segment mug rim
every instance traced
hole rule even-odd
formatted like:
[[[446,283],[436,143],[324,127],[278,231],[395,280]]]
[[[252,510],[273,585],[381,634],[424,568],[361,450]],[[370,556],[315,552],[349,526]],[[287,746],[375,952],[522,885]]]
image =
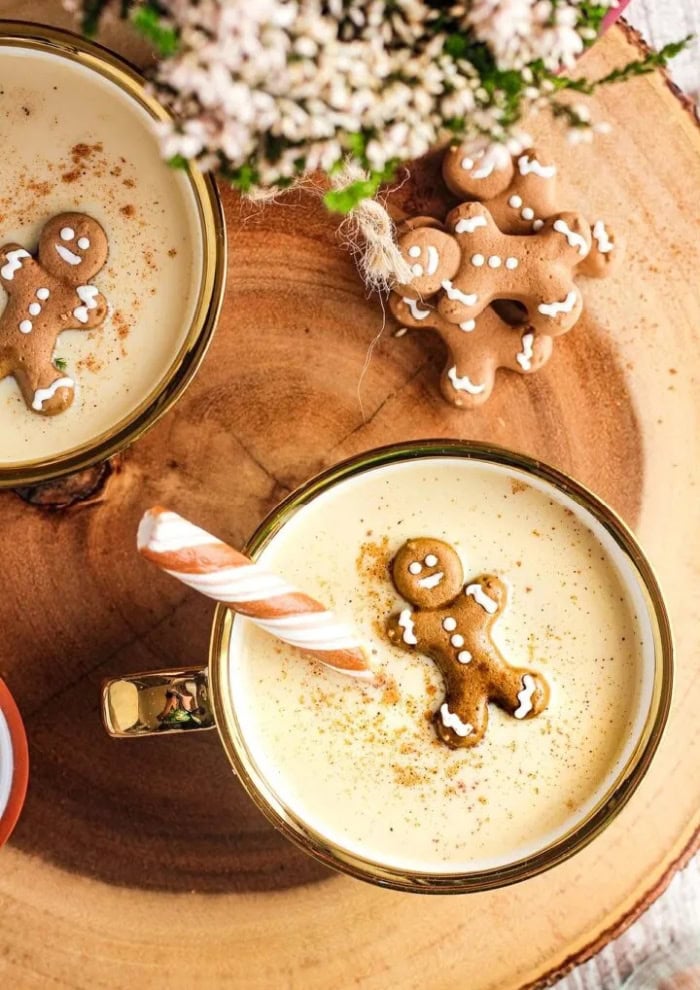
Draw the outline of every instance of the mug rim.
[[[424,458],[457,457],[518,469],[564,493],[593,515],[622,551],[638,577],[652,631],[654,671],[648,715],[624,766],[588,815],[538,852],[504,865],[471,871],[435,874],[382,865],[339,846],[311,827],[278,799],[269,783],[248,758],[237,724],[227,684],[228,653],[235,615],[223,605],[217,605],[210,638],[209,665],[212,705],[219,735],[228,757],[246,792],[269,821],[296,845],[331,869],[396,890],[429,893],[461,893],[488,890],[529,879],[567,860],[597,837],[625,806],[647,772],[667,722],[672,694],[674,649],[669,616],[655,573],[630,528],[610,506],[577,480],[537,459],[485,442],[436,439],[403,442],[384,446],[349,458],[309,479],[267,514],[243,549],[253,560],[296,511],[338,483],[374,468]]]
[[[9,733],[13,763],[11,784],[7,802],[4,809],[0,808],[0,848],[9,839],[21,814],[27,791],[29,767],[28,747],[25,729],[17,706],[5,682],[0,678],[0,714],[4,717]]]
[[[215,179],[188,163],[181,171],[186,178],[202,241],[202,263],[196,301],[188,330],[177,352],[158,382],[137,406],[110,427],[78,446],[44,458],[0,464],[0,489],[42,483],[84,470],[105,461],[136,440],[159,421],[181,396],[194,377],[209,348],[222,306],[224,296],[227,253],[225,217]],[[0,20],[0,48],[23,48],[56,55],[97,74],[104,80],[115,85],[155,121],[166,122],[174,118],[147,90],[144,77],[131,63],[99,44],[64,29],[20,20]]]

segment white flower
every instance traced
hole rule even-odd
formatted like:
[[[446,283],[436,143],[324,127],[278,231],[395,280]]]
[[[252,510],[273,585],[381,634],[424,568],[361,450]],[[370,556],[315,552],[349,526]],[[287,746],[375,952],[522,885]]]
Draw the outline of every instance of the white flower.
[[[485,43],[497,67],[521,71],[520,111],[537,110],[554,87],[531,68],[540,61],[552,72],[571,64],[590,39],[579,0],[453,0],[439,8],[425,0],[161,0],[181,38],[178,53],[161,61],[153,87],[161,100],[171,109],[178,123],[160,133],[164,155],[196,158],[203,166],[222,161],[233,171],[247,165],[260,185],[271,185],[304,171],[333,169],[348,152],[358,154],[366,166],[381,172],[390,163],[420,156],[455,130],[480,136],[474,147],[494,162],[524,144],[515,128],[510,95],[480,76],[470,57],[470,44]]]

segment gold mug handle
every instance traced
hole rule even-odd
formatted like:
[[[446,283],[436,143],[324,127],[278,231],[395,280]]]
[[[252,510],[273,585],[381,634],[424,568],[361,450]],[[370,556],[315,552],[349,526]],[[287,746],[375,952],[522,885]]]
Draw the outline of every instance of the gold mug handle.
[[[141,673],[107,680],[102,684],[102,718],[108,735],[119,738],[128,738],[214,728],[215,720],[211,706],[208,673],[205,667]]]

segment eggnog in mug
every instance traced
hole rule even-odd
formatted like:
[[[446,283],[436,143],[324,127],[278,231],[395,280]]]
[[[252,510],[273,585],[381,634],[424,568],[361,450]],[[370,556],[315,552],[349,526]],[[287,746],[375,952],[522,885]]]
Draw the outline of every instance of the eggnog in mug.
[[[106,302],[107,314],[101,325],[90,330],[74,318],[55,317],[64,327],[45,363],[55,374],[73,390],[70,407],[55,415],[42,415],[41,402],[52,390],[43,387],[34,405],[23,395],[13,374],[4,374],[12,361],[0,360],[0,475],[24,464],[55,461],[100,442],[129,426],[148,404],[170,387],[207,318],[207,309],[217,306],[211,228],[216,210],[214,186],[196,175],[170,168],[161,156],[156,123],[161,112],[145,93],[137,76],[112,56],[82,40],[37,27],[38,38],[30,37],[30,26],[0,30],[0,130],[3,152],[0,162],[0,245],[16,245],[35,256],[42,230],[52,217],[65,213],[87,214],[102,226],[108,242],[107,260],[93,278],[89,278]],[[68,258],[66,272],[80,281],[81,246],[89,240],[66,227],[54,248]],[[20,258],[16,269],[2,269],[12,277],[0,290],[0,312],[6,308],[6,295],[21,279]],[[52,298],[44,287],[30,312],[52,304]]]
[[[575,491],[573,495],[503,457],[435,455],[424,447],[424,455],[374,459],[314,485],[271,517],[251,546],[258,561],[331,606],[355,624],[368,646],[378,681],[367,684],[321,667],[237,616],[225,637],[216,690],[224,697],[218,725],[238,773],[260,806],[293,838],[353,872],[394,883],[402,877],[448,878],[505,869],[567,841],[587,826],[593,833],[610,814],[609,797],[624,793],[655,719],[658,731],[662,661],[656,607],[649,594],[650,574],[645,574],[605,507],[592,509]],[[497,575],[508,589],[508,603],[492,627],[493,640],[510,665],[533,669],[545,679],[551,692],[546,709],[536,717],[520,720],[491,703],[484,740],[472,748],[450,749],[438,738],[433,720],[446,690],[432,659],[391,645],[385,633],[387,617],[406,606],[392,584],[388,565],[406,539],[436,537],[458,550],[466,582],[483,574]]]

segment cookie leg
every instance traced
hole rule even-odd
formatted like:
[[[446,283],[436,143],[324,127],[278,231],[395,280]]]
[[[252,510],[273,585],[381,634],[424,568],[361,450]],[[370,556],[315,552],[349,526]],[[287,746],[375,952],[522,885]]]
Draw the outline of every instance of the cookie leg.
[[[471,409],[485,402],[492,393],[495,379],[495,367],[491,360],[465,361],[450,354],[441,378],[441,392],[446,400],[457,407],[465,409]]]
[[[498,353],[498,365],[521,374],[531,374],[540,369],[549,359],[553,350],[553,341],[551,336],[536,333],[530,325],[523,328],[511,328],[511,335],[507,338],[503,338]]]
[[[482,739],[486,731],[488,719],[487,700],[485,694],[476,696],[454,691],[448,693],[434,716],[435,729],[439,738],[451,748],[465,748],[477,745]]]
[[[75,388],[73,380],[64,374],[52,364],[48,363],[38,371],[22,369],[15,369],[15,376],[26,403],[29,408],[42,415],[49,416],[55,415],[64,411],[73,403]]]
[[[547,706],[549,699],[549,688],[545,679],[537,672],[523,668],[515,668],[507,670],[507,675],[499,678],[491,693],[491,699],[506,711],[517,719],[526,719],[540,714]]]

